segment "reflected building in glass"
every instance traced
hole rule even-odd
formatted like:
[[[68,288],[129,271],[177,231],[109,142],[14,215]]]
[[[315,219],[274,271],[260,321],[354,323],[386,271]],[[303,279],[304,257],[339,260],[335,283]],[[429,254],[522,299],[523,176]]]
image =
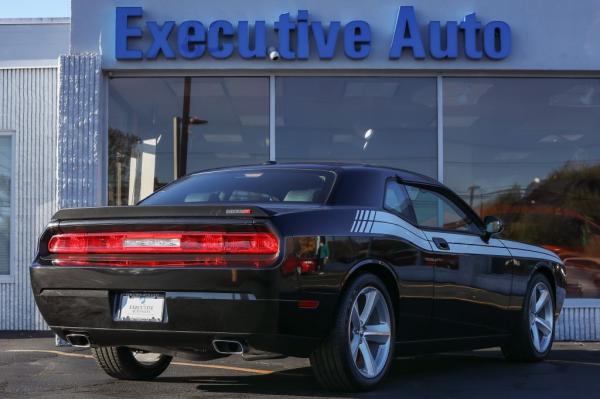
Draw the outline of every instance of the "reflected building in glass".
[[[178,158],[184,157],[187,172],[227,166],[262,163],[269,160],[281,162],[330,161],[363,163],[408,169],[442,180],[476,210],[480,216],[495,215],[506,221],[505,237],[543,246],[558,253],[569,267],[569,297],[600,298],[600,132],[600,80],[579,78],[444,77],[284,76],[273,78],[274,92],[269,91],[269,77],[176,77],[114,78],[109,81],[109,125],[108,203],[112,205],[133,204],[177,177]],[[274,126],[270,126],[270,100],[274,101]],[[182,126],[182,118],[188,118],[188,125]],[[440,110],[437,91],[442,93]]]
[[[481,216],[492,215],[501,217],[506,223],[505,237],[543,246],[559,254],[567,266],[569,280],[568,297],[600,298],[600,113],[600,80],[579,78],[445,78],[444,86],[444,182],[460,194]]]

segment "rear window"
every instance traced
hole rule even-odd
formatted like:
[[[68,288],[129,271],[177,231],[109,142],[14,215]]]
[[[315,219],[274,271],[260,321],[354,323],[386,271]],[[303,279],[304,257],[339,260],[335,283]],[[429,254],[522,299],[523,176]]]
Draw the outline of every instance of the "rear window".
[[[333,185],[335,174],[330,171],[307,169],[241,169],[239,170],[228,170],[200,173],[188,176],[179,181],[165,187],[141,202],[140,205],[198,204],[207,203],[282,202],[287,203],[299,202],[304,203],[325,203]]]

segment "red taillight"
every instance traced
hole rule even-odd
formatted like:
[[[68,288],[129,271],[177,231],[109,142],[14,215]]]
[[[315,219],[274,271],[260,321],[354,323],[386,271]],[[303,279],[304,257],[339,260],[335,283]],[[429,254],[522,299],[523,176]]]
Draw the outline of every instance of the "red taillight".
[[[144,267],[168,266],[172,267],[189,266],[244,266],[261,267],[273,264],[279,252],[279,241],[274,234],[266,232],[182,232],[164,231],[166,232],[116,232],[59,234],[52,237],[47,245],[52,264],[62,266],[97,266]]]
[[[279,249],[278,239],[272,233],[258,232],[245,233],[213,232],[115,232],[113,233],[72,233],[55,235],[49,240],[48,249],[50,253],[63,254],[129,254],[136,253],[140,254],[151,253],[210,254],[276,254]]]

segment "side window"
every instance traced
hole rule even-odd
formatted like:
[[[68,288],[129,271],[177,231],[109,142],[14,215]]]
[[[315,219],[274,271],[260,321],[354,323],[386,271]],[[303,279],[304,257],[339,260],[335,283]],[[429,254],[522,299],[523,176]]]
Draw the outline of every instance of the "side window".
[[[418,226],[468,232],[477,232],[478,230],[476,226],[470,218],[452,201],[439,193],[419,187],[410,186],[406,186],[407,191],[411,201],[417,221]]]
[[[384,203],[384,208],[391,210],[400,215],[410,222],[414,223],[418,222],[415,219],[411,208],[410,201],[407,195],[405,188],[396,181],[390,180],[386,184]]]

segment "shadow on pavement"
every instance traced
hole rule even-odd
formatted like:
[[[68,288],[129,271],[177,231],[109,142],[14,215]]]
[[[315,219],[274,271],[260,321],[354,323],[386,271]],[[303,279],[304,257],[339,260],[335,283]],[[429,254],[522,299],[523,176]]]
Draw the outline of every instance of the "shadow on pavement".
[[[482,351],[399,359],[395,360],[386,382],[376,391],[359,394],[336,394],[321,389],[308,367],[287,370],[266,375],[193,377],[168,377],[156,379],[160,383],[188,383],[197,384],[196,389],[201,392],[250,395],[257,394],[281,396],[291,396],[374,397],[431,398],[466,397],[507,398],[511,397],[528,398],[538,398],[541,388],[545,393],[546,398],[559,397],[564,398],[565,381],[561,379],[561,375],[569,374],[568,386],[573,387],[569,391],[576,396],[579,386],[585,392],[600,392],[600,384],[596,376],[600,369],[600,351],[567,350],[553,351],[549,361],[538,363],[511,363],[504,360],[499,351]]]
[[[332,393],[321,389],[308,366],[302,368],[290,369],[265,375],[235,376],[215,376],[193,377],[160,377],[155,381],[161,383],[167,382],[172,383],[192,383],[196,384],[199,391],[215,393],[235,393],[252,395],[253,394],[265,394],[279,396],[293,395],[322,397],[322,396],[337,397],[349,397],[348,395]]]

